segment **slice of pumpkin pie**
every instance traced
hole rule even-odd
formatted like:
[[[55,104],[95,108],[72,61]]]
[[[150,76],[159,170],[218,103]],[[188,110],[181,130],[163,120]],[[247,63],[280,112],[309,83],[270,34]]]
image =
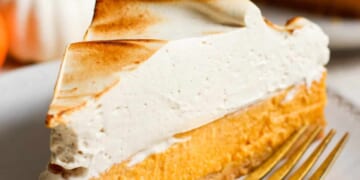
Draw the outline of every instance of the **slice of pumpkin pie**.
[[[324,108],[326,99],[325,88],[326,71],[324,67],[329,58],[328,39],[318,26],[303,18],[298,17],[291,20],[284,26],[278,26],[264,20],[259,9],[248,0],[215,0],[211,1],[193,0],[97,0],[94,17],[83,42],[73,43],[67,49],[62,64],[46,124],[51,130],[50,142],[51,156],[48,168],[39,178],[44,179],[154,179],[158,180],[183,179],[197,179],[214,177],[225,178],[234,178],[245,174],[265,159],[294,132],[305,125],[325,125]]]

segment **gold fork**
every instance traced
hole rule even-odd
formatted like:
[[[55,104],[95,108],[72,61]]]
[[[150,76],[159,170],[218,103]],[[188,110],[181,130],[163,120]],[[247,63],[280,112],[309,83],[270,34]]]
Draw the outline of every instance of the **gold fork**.
[[[306,140],[298,146],[296,146],[296,150],[287,158],[285,163],[273,173],[269,176],[268,180],[279,180],[284,178],[293,168],[300,159],[303,154],[305,153],[309,146],[315,139],[321,131],[321,127],[315,127],[306,137],[305,134],[309,131],[309,127],[303,127],[298,131],[291,136],[280,148],[261,165],[256,169],[248,175],[246,176],[245,180],[258,180],[262,178],[266,175],[272,170],[275,165],[277,165],[299,140],[305,136]],[[312,153],[300,167],[286,179],[294,180],[303,179],[305,176],[314,165],[317,160],[335,135],[335,130],[332,129]],[[322,179],[326,174],[335,160],[342,150],[349,137],[349,133],[345,133],[341,139],[327,157],[318,168],[310,177],[309,179],[314,180]]]

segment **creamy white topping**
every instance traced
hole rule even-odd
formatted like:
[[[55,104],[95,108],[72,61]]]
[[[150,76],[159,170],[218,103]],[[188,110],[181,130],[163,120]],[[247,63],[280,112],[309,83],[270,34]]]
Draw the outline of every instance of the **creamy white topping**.
[[[72,169],[81,167],[87,169],[86,173],[79,177],[71,177],[71,179],[95,177],[113,165],[128,159],[138,152],[159,152],[146,149],[173,137],[173,135],[193,129],[209,123],[229,113],[237,111],[253,103],[269,97],[276,92],[287,88],[295,84],[314,81],[318,78],[329,58],[328,40],[319,27],[304,19],[298,19],[296,25],[302,27],[290,33],[274,30],[266,25],[261,19],[261,14],[253,5],[252,17],[247,20],[251,25],[228,32],[200,37],[192,37],[171,41],[165,45],[135,70],[119,72],[121,82],[97,100],[89,101],[85,107],[66,116],[66,125],[59,125],[53,129],[51,146],[52,154],[51,163],[59,165],[66,169]],[[149,153],[138,158],[132,159],[130,166],[137,163]]]
[[[282,104],[288,103],[288,102],[292,101],[298,91],[298,87],[295,87],[288,92],[287,93],[285,97],[282,102]]]
[[[156,154],[164,152],[172,145],[178,143],[182,143],[187,141],[191,139],[191,137],[179,139],[173,137],[168,140],[162,142],[144,150],[136,154],[132,157],[131,158],[127,165],[129,167],[131,167],[141,162],[147,158],[149,156],[153,154]]]

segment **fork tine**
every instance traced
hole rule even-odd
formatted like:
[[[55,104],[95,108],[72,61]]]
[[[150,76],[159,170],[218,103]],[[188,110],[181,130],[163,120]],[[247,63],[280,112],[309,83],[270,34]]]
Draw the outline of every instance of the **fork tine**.
[[[282,158],[289,150],[299,138],[305,131],[308,127],[308,126],[304,127],[303,127],[298,131],[291,136],[277,151],[260,166],[254,171],[249,174],[245,179],[246,180],[257,180],[261,178],[269,172]]]
[[[347,141],[349,137],[349,133],[347,131],[335,147],[324,161],[310,178],[310,180],[318,180],[324,178],[324,177],[329,169],[330,169],[335,160],[339,155]]]
[[[287,175],[289,172],[295,165],[302,156],[306,151],[309,146],[319,134],[322,128],[319,126],[315,128],[308,137],[309,137],[298,149],[298,150],[289,157],[285,164],[284,164],[269,177],[269,180],[274,180],[283,179],[283,177]]]
[[[302,179],[308,172],[324,150],[329,143],[333,137],[335,133],[335,130],[332,129],[327,135],[322,142],[320,143],[316,149],[310,156],[302,165],[289,179],[290,180],[295,180]]]

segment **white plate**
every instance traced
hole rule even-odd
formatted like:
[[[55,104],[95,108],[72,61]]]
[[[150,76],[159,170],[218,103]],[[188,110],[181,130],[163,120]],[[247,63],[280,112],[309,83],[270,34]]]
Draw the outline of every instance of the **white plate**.
[[[13,179],[20,180],[37,179],[39,173],[45,168],[49,155],[48,145],[49,137],[49,131],[44,126],[44,121],[46,113],[52,94],[59,66],[59,62],[53,62],[29,67],[0,75],[0,179]],[[336,180],[341,179],[359,179],[360,175],[360,113],[340,96],[330,92],[329,99],[329,104],[326,112],[330,127],[336,128],[339,132],[335,139],[338,139],[342,133],[348,130],[351,134],[350,140],[340,157],[327,178]]]
[[[290,10],[285,8],[279,8],[271,7],[263,5],[259,5],[262,11],[264,16],[270,20],[278,24],[283,24],[290,18],[296,16],[302,16],[307,18],[313,21],[321,26],[325,32],[329,35],[330,39],[330,47],[334,49],[351,49],[360,48],[360,20],[356,19],[336,18],[325,16],[316,15],[308,13],[301,11]]]
[[[46,113],[52,94],[59,66],[59,62],[53,62],[24,68],[0,75],[0,179],[5,180],[28,180],[37,179],[39,173],[46,167],[46,163],[49,157],[49,130],[45,129],[44,122]]]

